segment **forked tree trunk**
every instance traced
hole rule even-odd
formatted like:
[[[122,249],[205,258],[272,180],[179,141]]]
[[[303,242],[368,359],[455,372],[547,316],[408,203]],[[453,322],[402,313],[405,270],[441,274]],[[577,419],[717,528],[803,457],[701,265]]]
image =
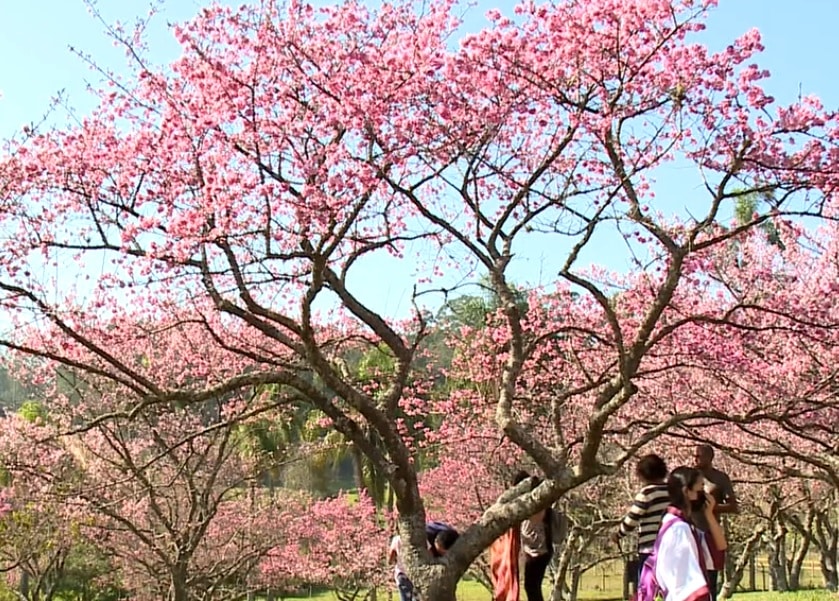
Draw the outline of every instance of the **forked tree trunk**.
[[[759,528],[746,541],[743,548],[721,590],[719,596],[720,600],[731,598],[734,594],[742,578],[747,565],[750,569],[752,582],[754,582],[754,559],[765,529]]]
[[[572,527],[566,538],[558,559],[555,571],[553,589],[551,595],[551,601],[567,601],[572,598],[572,592],[567,585],[567,579],[569,568],[576,553],[576,544],[580,537],[580,530],[576,527]]]
[[[789,590],[794,591],[800,590],[801,586],[801,577],[805,560],[810,548],[810,540],[806,537],[802,537],[801,543],[790,561],[789,570]]]
[[[829,590],[834,592],[839,591],[839,507],[833,507],[822,511],[816,516],[816,542],[819,548],[820,556],[819,561],[825,587]]]
[[[786,538],[787,532],[782,519],[779,515],[774,524],[772,539],[770,543],[769,562],[769,566],[771,585],[771,590],[781,592],[788,590],[787,567]]]

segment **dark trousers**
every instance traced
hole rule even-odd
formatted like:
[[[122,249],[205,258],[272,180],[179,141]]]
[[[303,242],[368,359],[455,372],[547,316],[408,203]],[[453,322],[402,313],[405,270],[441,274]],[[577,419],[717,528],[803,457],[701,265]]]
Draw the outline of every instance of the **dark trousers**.
[[[414,587],[406,574],[399,574],[396,578],[397,586],[401,601],[414,601]]]
[[[536,557],[532,557],[528,556],[525,561],[524,572],[524,588],[528,601],[544,601],[542,590],[542,583],[548,566],[550,562],[550,555],[546,554]]]
[[[710,595],[711,601],[716,601],[717,597],[718,589],[718,579],[719,571],[713,570],[708,570],[706,573],[706,577],[708,584]]]

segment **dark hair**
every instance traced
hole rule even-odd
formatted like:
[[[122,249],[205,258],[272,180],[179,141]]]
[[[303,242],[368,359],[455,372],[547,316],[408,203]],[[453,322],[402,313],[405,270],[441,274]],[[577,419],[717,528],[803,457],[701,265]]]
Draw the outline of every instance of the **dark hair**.
[[[650,483],[664,480],[667,476],[668,471],[666,463],[658,454],[649,454],[640,458],[636,467],[636,474],[644,481]]]
[[[435,539],[435,544],[438,544],[444,550],[450,549],[455,543],[459,537],[459,533],[453,529],[446,529],[438,533]]]
[[[680,466],[673,470],[670,474],[667,480],[667,486],[671,505],[683,511],[689,511],[690,505],[690,501],[685,495],[685,489],[689,489],[694,486],[701,476],[701,472],[697,469],[685,466]]]
[[[710,445],[706,444],[701,444],[696,447],[697,454],[701,454],[702,456],[706,457],[710,460],[713,460],[715,456],[714,448]]]
[[[523,470],[519,470],[515,475],[512,480],[513,487],[519,484],[523,481],[531,477],[531,476],[527,471]]]

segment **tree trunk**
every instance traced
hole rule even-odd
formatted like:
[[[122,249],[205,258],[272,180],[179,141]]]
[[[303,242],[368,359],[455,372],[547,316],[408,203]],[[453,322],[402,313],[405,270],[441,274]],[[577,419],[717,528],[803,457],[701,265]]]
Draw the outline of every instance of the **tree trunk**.
[[[789,590],[794,591],[800,590],[801,586],[801,577],[805,559],[810,548],[810,540],[806,537],[802,537],[801,543],[790,561],[789,568]]]
[[[29,599],[29,580],[30,580],[28,572],[22,569],[20,582],[19,586],[19,590],[21,597],[25,599]]]
[[[770,543],[769,566],[771,586],[771,590],[781,592],[788,591],[786,545],[786,538],[787,532],[783,520],[778,516],[775,521],[772,539]]]
[[[456,601],[455,594],[458,579],[448,571],[439,566],[432,566],[421,569],[419,574],[412,577],[411,580],[420,601]]]
[[[186,583],[187,581],[185,569],[176,569],[171,572],[169,590],[167,596],[167,601],[188,601],[189,598]]]
[[[826,588],[834,592],[839,591],[839,516],[837,516],[837,523],[832,523],[832,512],[839,513],[839,509],[831,508],[820,512],[815,519],[816,540],[820,553],[820,566]]]
[[[826,549],[822,549],[820,553],[820,566],[823,577],[825,588],[833,592],[839,591],[839,557],[837,557],[837,546],[835,538],[833,544]]]
[[[351,449],[351,453],[353,460],[353,469],[356,486],[359,494],[367,491],[367,485],[364,474],[364,456],[356,444],[352,444]]]
[[[719,599],[724,600],[733,596],[739,583],[742,580],[743,574],[747,565],[754,569],[754,559],[763,533],[763,529],[758,529],[745,543],[739,556],[734,564],[729,576],[726,580],[719,595]],[[754,574],[752,570],[752,582],[754,578]]]
[[[571,595],[570,591],[566,585],[568,570],[574,555],[575,541],[578,536],[578,529],[572,528],[568,535],[560,553],[556,566],[554,577],[553,589],[551,595],[551,601],[567,601]]]
[[[572,570],[572,577],[570,586],[570,590],[568,592],[568,601],[577,601],[582,574],[581,566],[577,565]]]

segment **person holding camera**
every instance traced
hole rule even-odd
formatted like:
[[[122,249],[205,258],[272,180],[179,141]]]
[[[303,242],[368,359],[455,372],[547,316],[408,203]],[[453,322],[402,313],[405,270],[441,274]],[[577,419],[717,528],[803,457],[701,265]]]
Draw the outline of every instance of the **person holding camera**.
[[[705,482],[705,492],[714,498],[714,515],[718,520],[720,515],[738,513],[739,509],[732,482],[725,472],[714,467],[714,449],[709,445],[697,445],[695,452],[695,466],[701,473]],[[716,601],[718,590],[719,572],[724,569],[725,561],[725,549],[720,549],[715,545],[713,540],[709,540],[709,548],[712,560],[708,568],[707,577],[712,601]],[[702,511],[692,519],[699,530],[708,531],[709,525]]]
[[[712,541],[717,548],[724,551],[727,545],[723,532],[714,514],[715,502],[713,495],[705,495],[705,479],[698,469],[682,466],[672,471],[667,481],[670,504],[663,518],[655,553],[655,578],[662,590],[666,592],[665,601],[711,601],[711,595],[707,577],[708,567],[712,561],[708,542]],[[701,514],[709,530],[703,532],[696,527],[696,517]]]

